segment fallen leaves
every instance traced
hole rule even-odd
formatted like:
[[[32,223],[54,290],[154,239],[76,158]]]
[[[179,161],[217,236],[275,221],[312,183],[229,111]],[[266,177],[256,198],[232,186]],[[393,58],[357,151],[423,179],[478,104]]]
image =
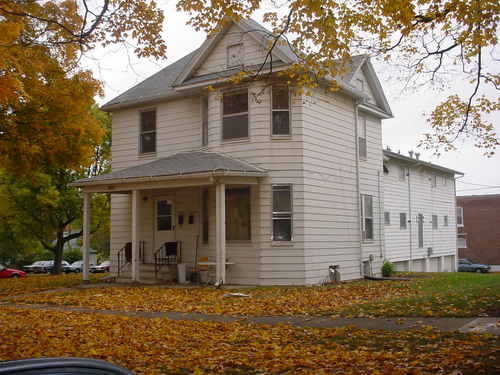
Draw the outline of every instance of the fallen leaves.
[[[114,316],[110,315],[15,309],[2,307],[0,311],[0,360],[6,360],[47,356],[74,356],[98,358],[124,366],[139,374],[390,374],[451,373],[459,370],[465,374],[494,373],[498,359],[499,339],[488,335],[443,333],[429,329],[399,332],[369,331],[351,328],[322,329],[296,328],[289,326],[267,326],[236,323],[220,323],[185,321],[171,321],[167,319]]]

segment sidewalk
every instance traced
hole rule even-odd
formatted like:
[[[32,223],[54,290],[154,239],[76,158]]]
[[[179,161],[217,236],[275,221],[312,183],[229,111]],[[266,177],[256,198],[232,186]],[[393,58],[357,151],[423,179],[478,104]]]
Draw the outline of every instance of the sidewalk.
[[[339,318],[296,316],[265,316],[261,317],[251,316],[214,315],[210,314],[173,312],[139,312],[116,310],[104,310],[80,307],[38,304],[20,304],[12,302],[1,302],[0,306],[20,309],[45,310],[67,312],[94,313],[110,315],[152,318],[167,318],[173,320],[187,320],[224,323],[237,322],[251,324],[276,325],[284,324],[299,327],[324,328],[332,328],[346,326],[352,326],[364,329],[375,329],[395,331],[414,329],[430,326],[442,331],[452,331],[486,333],[500,336],[500,317],[440,318]]]

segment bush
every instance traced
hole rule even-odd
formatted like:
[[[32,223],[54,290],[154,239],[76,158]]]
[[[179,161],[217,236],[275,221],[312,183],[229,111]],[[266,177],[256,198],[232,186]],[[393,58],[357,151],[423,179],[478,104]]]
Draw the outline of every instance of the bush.
[[[389,277],[395,274],[395,268],[393,263],[387,260],[385,260],[383,264],[381,269],[383,278],[384,277]]]
[[[76,261],[82,260],[82,253],[80,249],[75,248],[73,249],[72,249],[64,251],[63,258],[70,264]]]

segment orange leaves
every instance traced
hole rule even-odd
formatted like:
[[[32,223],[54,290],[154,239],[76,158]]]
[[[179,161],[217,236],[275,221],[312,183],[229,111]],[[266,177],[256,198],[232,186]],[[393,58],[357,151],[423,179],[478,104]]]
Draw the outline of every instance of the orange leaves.
[[[127,367],[137,374],[341,374],[394,374],[451,373],[456,370],[477,374],[494,372],[498,343],[494,338],[486,336],[443,333],[432,330],[424,330],[400,332],[372,331],[349,328],[327,329],[303,329],[286,326],[262,326],[233,323],[228,324],[160,319],[136,318],[107,315],[12,309],[3,307],[0,311],[0,338],[0,360],[47,356],[74,356],[98,358]]]

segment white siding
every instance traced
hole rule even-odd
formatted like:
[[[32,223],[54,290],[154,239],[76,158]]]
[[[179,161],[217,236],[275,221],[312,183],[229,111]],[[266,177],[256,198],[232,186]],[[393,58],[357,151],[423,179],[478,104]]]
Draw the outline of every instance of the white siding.
[[[385,211],[390,212],[391,218],[391,225],[385,226],[386,240],[386,259],[397,262],[412,259],[426,259],[430,253],[430,259],[444,256],[456,256],[456,226],[454,181],[453,176],[430,168],[415,167],[413,163],[391,159],[385,162],[388,172],[384,176],[384,193],[386,197],[384,207]],[[423,214],[424,218],[423,229],[423,247],[418,248],[418,227],[417,214]],[[400,229],[399,213],[406,213],[409,221],[406,229]],[[431,259],[427,262],[427,270],[434,270],[439,269],[440,261]],[[409,168],[409,183],[407,175],[405,181],[399,181],[399,168]],[[432,215],[438,215],[438,229],[432,229]],[[433,175],[437,175],[437,186],[432,188],[430,179]],[[444,216],[448,216],[448,225],[444,227]],[[419,263],[412,263],[417,266],[417,270],[421,268]],[[411,203],[411,217],[410,214],[409,199]],[[443,268],[451,269],[451,265]],[[446,179],[446,185],[442,182]]]

